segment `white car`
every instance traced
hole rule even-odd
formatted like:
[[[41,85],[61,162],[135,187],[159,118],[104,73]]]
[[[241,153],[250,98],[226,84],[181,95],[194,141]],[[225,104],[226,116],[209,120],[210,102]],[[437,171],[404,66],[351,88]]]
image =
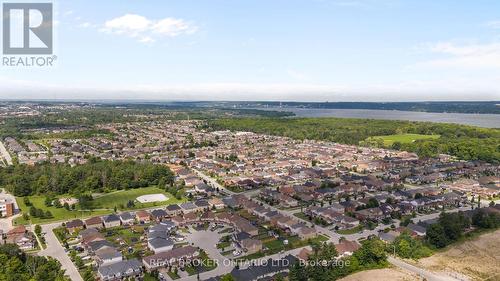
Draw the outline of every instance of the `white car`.
[[[238,256],[242,253],[236,250],[234,251],[233,252],[233,256]]]

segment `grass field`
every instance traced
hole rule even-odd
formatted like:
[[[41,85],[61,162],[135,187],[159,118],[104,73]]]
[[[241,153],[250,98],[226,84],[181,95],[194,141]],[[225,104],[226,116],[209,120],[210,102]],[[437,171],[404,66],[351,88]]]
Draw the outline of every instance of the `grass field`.
[[[94,211],[80,211],[78,206],[77,210],[69,211],[64,208],[48,207],[44,204],[45,200],[45,196],[29,196],[29,199],[33,206],[44,211],[50,211],[54,218],[46,219],[31,217],[31,223],[36,224],[42,223],[43,224],[56,221],[68,220],[76,218],[85,218],[98,215],[103,215],[111,213],[115,207],[119,210],[127,210],[147,208],[151,208],[157,206],[162,206],[186,201],[186,198],[179,200],[169,193],[156,187],[143,188],[117,191],[102,195],[92,201],[92,204]],[[141,203],[134,200],[139,196],[150,194],[159,194],[159,193],[163,194],[169,199],[161,202]],[[24,204],[23,197],[16,197],[17,204],[23,213],[29,213],[29,207]],[[14,224],[30,224],[22,216],[14,220]],[[130,200],[134,201],[135,205],[131,208],[127,208],[127,202]],[[60,196],[63,197],[71,197],[69,196]]]
[[[43,223],[47,223],[55,221],[66,220],[77,218],[88,217],[96,215],[102,215],[110,212],[104,210],[94,211],[86,211],[84,212],[76,210],[74,211],[69,211],[64,208],[48,207],[44,204],[45,200],[45,196],[30,196],[29,199],[32,205],[37,208],[45,211],[49,210],[52,214],[54,218],[47,219],[43,219],[31,217],[31,223],[36,224]],[[28,213],[30,207],[26,206],[22,197],[16,197],[17,204],[23,213]],[[27,222],[22,216],[15,219],[14,223],[18,225],[23,224],[29,224],[28,220]]]
[[[156,206],[160,206],[182,202],[186,201],[184,198],[180,200],[176,199],[175,196],[163,190],[156,187],[148,187],[146,188],[142,188],[126,190],[122,190],[113,192],[106,194],[94,199],[92,203],[94,209],[112,209],[115,207],[120,210],[124,210],[127,209],[127,202],[130,200],[134,201],[135,205],[132,209],[150,208]],[[135,201],[136,198],[143,195],[147,195],[149,194],[163,194],[169,199],[166,201],[159,202],[141,203]]]
[[[396,135],[377,136],[371,137],[366,140],[371,141],[372,141],[380,139],[384,142],[384,146],[391,146],[394,142],[407,143],[411,143],[417,140],[428,139],[437,139],[441,136],[439,135],[432,135],[412,134],[394,134]]]

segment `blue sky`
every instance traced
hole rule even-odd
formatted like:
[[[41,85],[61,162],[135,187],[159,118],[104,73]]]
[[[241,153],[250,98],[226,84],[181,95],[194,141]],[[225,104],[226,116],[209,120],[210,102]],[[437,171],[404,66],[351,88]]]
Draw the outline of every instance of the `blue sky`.
[[[260,0],[128,0],[65,0],[55,2],[57,66],[50,68],[0,68],[0,98],[77,99],[223,100],[381,101],[428,100],[500,100],[500,2],[493,0]]]

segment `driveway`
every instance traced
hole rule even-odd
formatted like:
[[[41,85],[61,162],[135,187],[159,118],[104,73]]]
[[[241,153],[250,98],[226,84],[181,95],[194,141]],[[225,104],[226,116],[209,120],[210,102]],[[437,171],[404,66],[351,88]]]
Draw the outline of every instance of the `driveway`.
[[[62,267],[65,271],[66,275],[68,275],[72,281],[83,281],[83,280],[73,262],[71,261],[64,248],[59,242],[53,231],[57,227],[61,225],[60,223],[55,223],[51,224],[42,225],[42,233],[45,233],[45,237],[47,248],[37,253],[40,256],[51,257],[57,259],[61,263]]]

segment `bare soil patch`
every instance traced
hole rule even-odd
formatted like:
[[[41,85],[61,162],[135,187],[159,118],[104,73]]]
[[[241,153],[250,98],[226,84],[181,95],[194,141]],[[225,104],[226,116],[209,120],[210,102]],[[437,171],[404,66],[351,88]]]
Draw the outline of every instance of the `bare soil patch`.
[[[417,264],[422,267],[426,268],[433,271],[452,272],[457,272],[467,276],[474,280],[500,280],[500,230],[485,234],[471,240],[455,245],[444,251],[436,254],[430,257],[419,260]]]

